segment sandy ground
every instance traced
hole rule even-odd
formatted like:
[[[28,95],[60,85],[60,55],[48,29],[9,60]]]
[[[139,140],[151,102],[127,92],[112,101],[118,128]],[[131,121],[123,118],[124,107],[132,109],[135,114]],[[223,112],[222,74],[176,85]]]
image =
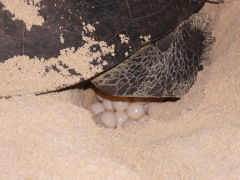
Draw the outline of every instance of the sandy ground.
[[[133,126],[123,130],[112,130],[98,127],[94,124],[91,114],[85,109],[81,107],[87,99],[81,90],[71,90],[59,93],[53,93],[39,96],[29,95],[0,100],[0,179],[12,180],[73,179],[178,179],[240,179],[240,64],[240,0],[228,0],[222,6],[208,5],[204,10],[211,13],[214,18],[216,42],[211,53],[211,65],[206,67],[199,75],[197,82],[188,94],[176,103],[164,103],[155,116],[147,124]]]

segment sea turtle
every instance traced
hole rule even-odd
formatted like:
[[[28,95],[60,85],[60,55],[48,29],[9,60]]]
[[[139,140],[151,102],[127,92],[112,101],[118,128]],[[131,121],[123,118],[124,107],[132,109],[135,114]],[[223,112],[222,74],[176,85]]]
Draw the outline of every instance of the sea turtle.
[[[33,0],[28,0],[28,5],[37,9],[38,16],[43,19],[42,24],[34,24],[30,26],[26,21],[9,9],[7,5],[0,1],[0,72],[2,80],[0,86],[0,96],[9,96],[30,93],[40,93],[47,92],[90,80],[99,88],[114,95],[127,96],[155,97],[166,96],[182,96],[192,84],[196,74],[204,48],[203,41],[205,37],[202,31],[192,28],[189,22],[174,30],[179,24],[201,8],[207,0],[90,0],[42,0],[35,4]],[[107,72],[96,79],[92,79],[103,72]]]

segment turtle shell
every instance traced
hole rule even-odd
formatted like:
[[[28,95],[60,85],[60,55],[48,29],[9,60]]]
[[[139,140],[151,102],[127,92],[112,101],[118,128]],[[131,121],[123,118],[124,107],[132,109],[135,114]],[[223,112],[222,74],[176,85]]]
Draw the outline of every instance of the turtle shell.
[[[1,2],[0,5],[0,75],[2,79],[0,86],[0,96],[8,96],[32,93],[40,93],[55,90],[88,80],[100,73],[109,69],[128,57],[143,46],[164,36],[175,29],[179,23],[200,9],[205,4],[203,0],[196,1],[186,0],[133,0],[129,1],[117,0],[41,0],[38,4],[30,3],[28,4],[37,8],[38,16],[43,19],[42,24],[29,26],[24,19],[19,18]]]

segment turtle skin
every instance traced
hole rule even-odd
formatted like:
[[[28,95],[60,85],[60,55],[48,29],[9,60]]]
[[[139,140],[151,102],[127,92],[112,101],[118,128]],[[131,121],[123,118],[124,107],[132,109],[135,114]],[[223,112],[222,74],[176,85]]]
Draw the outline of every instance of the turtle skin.
[[[70,48],[76,51],[87,43],[82,36],[83,31],[85,36],[91,37],[98,42],[103,41],[109,46],[115,45],[114,55],[104,54],[101,55],[102,62],[93,58],[90,64],[102,67],[102,72],[110,69],[126,59],[126,53],[130,56],[149,43],[165,36],[171,32],[184,20],[200,9],[204,4],[205,0],[200,0],[196,1],[192,0],[130,0],[64,0],[41,0],[36,6],[39,8],[38,13],[44,19],[44,23],[40,26],[34,24],[31,29],[28,29],[24,21],[14,18],[14,15],[4,7],[4,4],[0,3],[0,66],[13,57],[18,56],[25,56],[29,57],[30,61],[47,61],[52,58],[59,58],[62,49]],[[59,73],[59,78],[56,78],[55,85],[49,89],[54,90],[78,83],[84,81],[89,80],[89,77],[84,77],[81,71],[76,70],[74,67],[69,68],[69,63],[63,63],[59,60],[57,63],[39,70],[32,74],[33,78],[38,73],[43,73],[47,74],[52,71]],[[69,73],[67,77],[76,76],[78,80],[66,85],[58,83],[58,79],[62,78],[61,69],[58,69],[59,65]],[[96,29],[92,32],[85,32],[84,24],[91,24]],[[128,43],[122,43],[119,35],[122,34],[129,38]],[[42,93],[50,91],[44,87],[36,92],[32,88],[31,93]],[[88,49],[92,53],[99,48],[98,45],[93,45]],[[149,36],[151,40],[147,43],[143,43],[141,37]],[[77,66],[81,66],[83,61],[80,56]],[[61,43],[60,36],[64,37],[64,42]],[[4,77],[11,80],[11,74]],[[46,82],[39,80],[37,83],[42,84]],[[96,72],[91,78],[99,74],[101,72]]]
[[[118,96],[139,97],[175,97],[180,98],[189,91],[196,79],[198,71],[202,69],[202,64],[205,54],[209,49],[215,40],[211,35],[211,32],[202,29],[193,25],[192,19],[183,23],[173,32],[170,33],[159,40],[139,50],[138,52],[115,67],[97,77],[91,81],[97,88],[107,93]]]

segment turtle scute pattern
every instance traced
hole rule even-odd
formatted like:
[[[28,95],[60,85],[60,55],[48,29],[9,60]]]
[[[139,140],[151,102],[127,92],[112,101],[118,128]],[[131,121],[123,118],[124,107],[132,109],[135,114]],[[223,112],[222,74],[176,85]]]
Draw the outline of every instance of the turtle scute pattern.
[[[204,53],[208,46],[205,42],[209,35],[209,34],[198,28],[192,26],[190,20],[181,25],[173,32],[161,39],[140,50],[133,56],[127,59],[114,68],[101,75],[92,81],[97,87],[107,93],[119,96],[150,97],[180,97],[187,93],[196,79],[197,73],[201,68]]]

